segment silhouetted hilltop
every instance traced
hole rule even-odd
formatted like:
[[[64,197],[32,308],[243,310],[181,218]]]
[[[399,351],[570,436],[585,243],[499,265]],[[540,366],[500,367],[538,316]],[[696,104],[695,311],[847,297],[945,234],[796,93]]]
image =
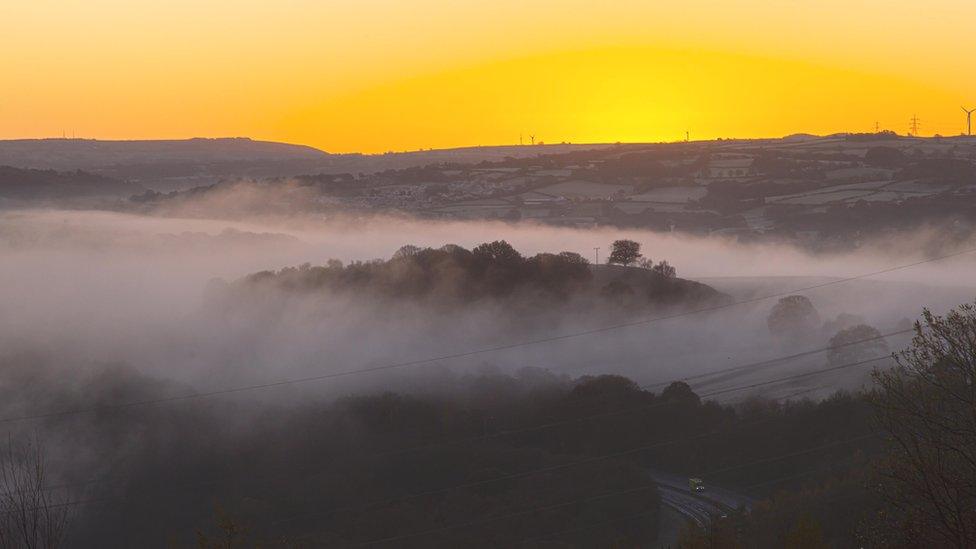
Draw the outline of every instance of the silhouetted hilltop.
[[[252,274],[232,285],[233,290],[249,292],[262,288],[272,288],[289,292],[328,292],[389,300],[417,300],[436,307],[452,307],[487,301],[503,301],[509,310],[537,310],[559,305],[577,306],[583,311],[606,305],[611,309],[637,310],[658,306],[700,307],[725,303],[731,298],[706,285],[661,274],[648,269],[617,266],[591,266],[585,258],[573,252],[541,253],[531,257],[523,256],[504,240],[481,244],[470,251],[454,244],[437,249],[404,246],[391,259],[347,264],[332,260],[325,266],[305,265]]]
[[[147,188],[159,190],[183,189],[203,185],[210,185],[227,178],[257,178],[291,176],[310,171],[327,170],[334,156],[309,146],[253,140],[246,138],[195,138],[182,140],[109,141],[78,139],[45,139],[0,141],[0,164],[23,168],[69,170],[80,169],[106,176],[136,182]]]
[[[111,141],[80,139],[37,139],[0,141],[0,164],[31,168],[78,169],[147,163],[282,160],[318,160],[328,157],[327,153],[308,146],[253,140],[246,138],[194,138],[183,140],[145,140]]]

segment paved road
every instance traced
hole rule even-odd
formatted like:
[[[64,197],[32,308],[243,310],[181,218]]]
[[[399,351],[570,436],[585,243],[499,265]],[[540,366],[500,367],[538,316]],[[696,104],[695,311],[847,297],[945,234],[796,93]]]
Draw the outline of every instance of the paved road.
[[[724,512],[722,508],[712,503],[689,494],[671,490],[662,486],[660,492],[662,504],[671,508],[681,515],[687,520],[691,520],[701,527],[707,526],[713,517],[721,516]]]
[[[706,484],[706,490],[702,492],[692,492],[688,487],[688,478],[652,470],[648,473],[657,484],[660,492],[661,503],[674,512],[669,514],[662,513],[659,525],[658,547],[670,547],[676,545],[677,535],[685,521],[690,520],[703,528],[713,519],[722,516],[732,510],[742,507],[749,509],[756,502],[753,498],[728,490]]]
[[[709,484],[705,478],[705,492],[692,492],[688,485],[688,478],[651,469],[649,473],[662,492],[667,492],[679,495],[683,497],[687,496],[707,503],[713,507],[725,512],[743,507],[749,509],[755,502],[754,498]]]

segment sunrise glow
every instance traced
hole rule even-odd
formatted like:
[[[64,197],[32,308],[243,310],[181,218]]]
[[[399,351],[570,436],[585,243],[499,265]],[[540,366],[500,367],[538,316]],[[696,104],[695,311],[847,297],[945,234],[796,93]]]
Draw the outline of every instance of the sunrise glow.
[[[296,0],[277,2],[213,0],[164,2],[8,0],[0,4],[5,27],[0,37],[0,138],[75,136],[106,139],[181,138],[196,136],[239,136],[308,144],[331,152],[404,150],[529,141],[530,134],[545,142],[667,141],[685,139],[780,136],[796,132],[822,133],[887,129],[905,134],[912,114],[923,120],[921,134],[957,134],[965,128],[959,106],[976,102],[976,75],[964,61],[976,53],[976,4],[959,0],[937,0],[927,3],[921,15],[911,2],[772,1],[608,2],[423,1],[410,3],[377,0],[349,3]]]

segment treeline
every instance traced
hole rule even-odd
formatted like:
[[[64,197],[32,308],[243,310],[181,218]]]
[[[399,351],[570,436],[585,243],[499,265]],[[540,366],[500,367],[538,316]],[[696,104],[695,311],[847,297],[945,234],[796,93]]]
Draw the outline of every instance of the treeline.
[[[616,458],[577,464],[580,456],[512,439],[498,431],[507,425],[537,426],[558,408],[574,405],[573,382],[539,370],[527,370],[516,376],[490,375],[433,380],[427,385],[441,388],[428,394],[379,394],[348,397],[337,401],[287,405],[218,400],[100,412],[95,420],[69,416],[45,421],[45,433],[57,433],[57,441],[73,444],[75,491],[70,500],[91,503],[72,508],[66,546],[131,547],[189,546],[197,539],[246,547],[315,547],[350,546],[388,539],[387,547],[494,547],[523,545],[527,547],[589,547],[612,543],[630,547],[647,544],[657,537],[659,499],[655,485],[638,462]],[[154,380],[116,369],[101,378],[96,402],[164,398],[173,391],[159,390]],[[61,396],[73,407],[86,408],[94,403]],[[577,531],[582,524],[597,526]]]
[[[789,531],[812,515],[831,541],[849,540],[863,514],[857,509],[868,496],[862,486],[842,482],[852,470],[864,472],[862,456],[876,453],[877,440],[853,440],[867,429],[868,404],[861,396],[839,395],[820,403],[805,401],[782,404],[759,400],[737,407],[702,401],[684,383],[676,383],[655,394],[618,375],[569,379],[540,369],[525,369],[513,375],[487,374],[436,380],[426,392],[353,396],[335,402],[289,406],[258,406],[219,402],[102,414],[97,424],[55,419],[48,424],[102,445],[85,450],[112,465],[84,497],[101,503],[76,509],[68,540],[81,545],[112,539],[119,546],[185,545],[198,531],[208,539],[220,539],[232,528],[239,543],[292,546],[343,546],[389,538],[399,547],[513,546],[525,541],[528,547],[649,546],[657,537],[659,499],[649,472],[656,470],[706,478],[706,483],[734,488],[760,497],[805,487],[825,497],[856,496],[826,508],[831,520],[803,502],[774,500],[762,504],[747,520],[763,520],[761,532]],[[132,377],[111,380],[116,398],[155,396],[148,379]],[[804,453],[808,448],[838,443],[820,451]],[[796,479],[752,488],[784,477]]]
[[[199,535],[211,541],[230,535],[238,546],[347,546],[389,538],[398,547],[490,547],[522,545],[534,547],[648,546],[657,538],[659,498],[649,471],[658,470],[705,477],[707,482],[746,490],[753,484],[818,468],[819,472],[777,487],[796,487],[830,478],[834,471],[820,469],[827,460],[843,471],[853,457],[872,448],[862,441],[765,465],[755,462],[853,436],[863,427],[864,403],[859,397],[839,396],[822,403],[802,402],[779,404],[758,400],[739,408],[701,401],[683,382],[657,392],[645,390],[626,378],[611,376],[569,378],[531,367],[512,374],[438,375],[417,381],[414,393],[359,395],[335,401],[285,405],[251,399],[182,400],[168,405],[113,408],[116,403],[159,399],[187,391],[117,367],[87,375],[86,392],[58,388],[43,368],[20,374],[20,383],[46,388],[44,397],[66,409],[104,408],[95,415],[53,416],[39,423],[53,457],[70,447],[68,470],[47,482],[73,487],[69,501],[90,502],[72,508],[66,545],[112,547],[188,546]],[[746,464],[750,467],[718,476],[707,472]],[[788,528],[799,518],[792,512],[776,519]]]
[[[0,166],[0,199],[23,200],[47,200],[105,196],[125,196],[142,189],[138,185],[96,174],[80,171],[63,172],[52,170],[23,169],[7,166]]]

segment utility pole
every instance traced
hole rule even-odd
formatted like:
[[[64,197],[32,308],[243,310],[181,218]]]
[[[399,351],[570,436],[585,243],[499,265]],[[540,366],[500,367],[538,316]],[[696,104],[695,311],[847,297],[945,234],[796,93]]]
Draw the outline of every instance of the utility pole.
[[[879,122],[876,121],[875,124],[875,134],[880,133],[880,129]]]
[[[917,137],[918,135],[918,130],[920,121],[917,116],[918,115],[914,115],[910,120],[910,127],[912,136]]]
[[[971,109],[967,109],[964,107],[961,109],[966,113],[967,117],[967,136],[972,136],[971,129],[971,117],[973,112],[976,112],[976,108]]]
[[[597,265],[601,264],[599,262],[599,255],[600,247],[596,247],[594,248],[595,252],[595,264]]]
[[[686,131],[686,135],[685,142],[690,142],[690,131]]]

